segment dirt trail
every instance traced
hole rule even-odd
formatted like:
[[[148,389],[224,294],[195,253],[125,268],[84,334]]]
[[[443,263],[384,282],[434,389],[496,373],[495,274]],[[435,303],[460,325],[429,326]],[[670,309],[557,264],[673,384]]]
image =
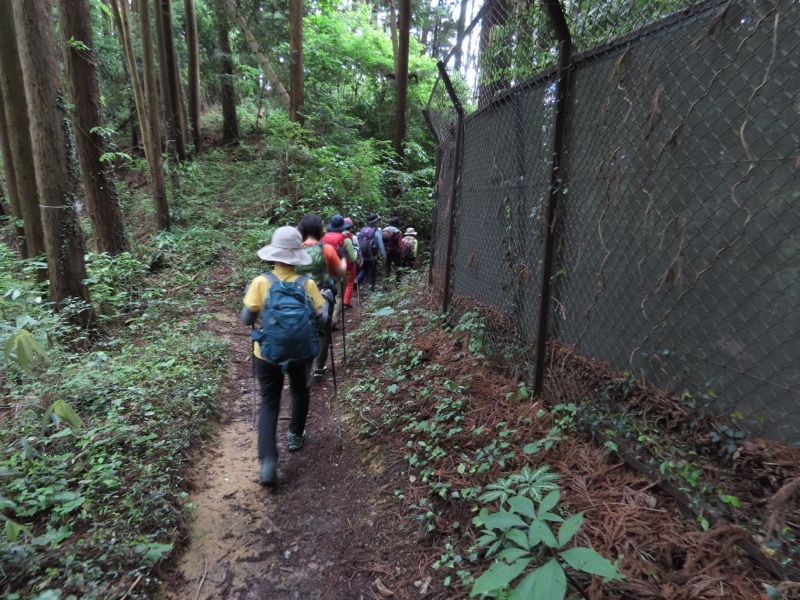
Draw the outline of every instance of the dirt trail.
[[[370,468],[366,451],[346,436],[341,447],[337,437],[332,375],[313,383],[308,424],[309,438],[302,450],[290,454],[286,448],[286,430],[291,401],[287,385],[284,389],[279,426],[279,484],[273,491],[258,486],[257,436],[253,421],[253,398],[251,363],[246,352],[249,335],[227,311],[216,313],[210,329],[231,342],[233,364],[219,396],[225,412],[216,437],[208,445],[208,449],[191,469],[190,478],[194,487],[190,500],[195,506],[186,550],[177,560],[158,598],[166,599],[327,598],[373,598],[375,578],[383,575],[384,579],[407,576],[402,567],[393,567],[391,543],[381,539],[385,519],[377,516],[391,498],[377,470]],[[337,376],[342,379],[340,344],[342,335],[336,335]],[[348,313],[349,323],[355,316],[355,310]]]

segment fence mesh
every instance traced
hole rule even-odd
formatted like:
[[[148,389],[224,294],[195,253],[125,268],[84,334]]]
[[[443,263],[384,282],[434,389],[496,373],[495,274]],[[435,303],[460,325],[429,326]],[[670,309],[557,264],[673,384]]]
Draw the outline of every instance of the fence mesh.
[[[575,50],[567,89],[561,198],[557,209],[549,334],[587,355],[663,388],[710,398],[718,412],[740,411],[759,420],[752,432],[783,441],[800,441],[800,316],[800,185],[800,4],[791,0],[757,2],[731,0],[687,5],[683,2],[603,3],[594,8],[563,3]],[[488,5],[448,62],[449,74],[466,112],[462,156],[456,156],[454,140],[458,117],[440,81],[427,108],[440,146],[434,253],[431,269],[440,290],[449,257],[452,300],[459,306],[489,306],[517,327],[521,338],[530,343],[538,334],[548,190],[553,149],[558,44],[541,3],[497,1]],[[450,210],[454,210],[453,255],[447,256]]]

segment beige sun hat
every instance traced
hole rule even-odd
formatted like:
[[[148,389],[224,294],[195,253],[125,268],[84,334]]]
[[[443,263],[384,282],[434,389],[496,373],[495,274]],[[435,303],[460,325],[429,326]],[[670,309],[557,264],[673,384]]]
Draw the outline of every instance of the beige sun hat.
[[[410,227],[406,229],[405,234],[407,236],[415,236],[418,234],[417,233],[414,228]]]
[[[312,256],[302,248],[302,238],[300,233],[295,227],[289,226],[283,226],[274,231],[270,244],[259,249],[257,253],[259,258],[265,261],[273,261],[293,265],[309,265],[312,261]]]

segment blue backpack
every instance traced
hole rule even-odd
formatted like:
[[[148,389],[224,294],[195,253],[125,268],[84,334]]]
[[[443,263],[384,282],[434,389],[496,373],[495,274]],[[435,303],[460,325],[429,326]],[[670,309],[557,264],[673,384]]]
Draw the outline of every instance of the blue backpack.
[[[318,331],[316,324],[316,313],[311,300],[307,295],[304,286],[309,277],[301,276],[293,282],[282,282],[272,272],[264,274],[271,284],[262,312],[262,330],[253,330],[252,337],[259,345],[262,357],[267,362],[280,365],[285,373],[290,363],[310,361],[319,353]]]

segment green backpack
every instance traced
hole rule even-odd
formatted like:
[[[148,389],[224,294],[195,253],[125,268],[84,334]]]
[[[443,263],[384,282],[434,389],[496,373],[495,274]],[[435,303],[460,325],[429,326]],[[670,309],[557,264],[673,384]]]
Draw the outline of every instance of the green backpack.
[[[307,246],[303,248],[312,256],[312,262],[308,265],[296,265],[295,270],[298,274],[307,276],[315,282],[319,290],[322,290],[328,286],[330,279],[323,251],[324,243],[320,241],[316,244],[312,246]]]

